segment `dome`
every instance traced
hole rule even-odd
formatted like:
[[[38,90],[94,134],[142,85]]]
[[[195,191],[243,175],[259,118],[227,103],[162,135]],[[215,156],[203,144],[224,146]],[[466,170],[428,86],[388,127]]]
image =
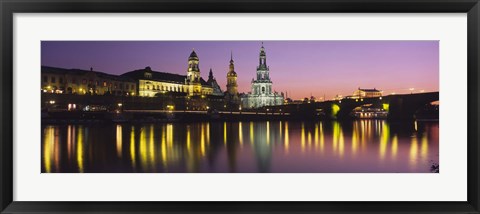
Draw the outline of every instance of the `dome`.
[[[189,57],[190,59],[194,58],[198,59],[198,57],[195,51],[193,50],[190,55]]]

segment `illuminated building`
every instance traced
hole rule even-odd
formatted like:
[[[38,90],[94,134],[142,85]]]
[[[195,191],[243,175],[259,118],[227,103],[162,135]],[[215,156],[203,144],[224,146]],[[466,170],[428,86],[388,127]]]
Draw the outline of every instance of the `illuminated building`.
[[[375,88],[371,89],[364,89],[358,88],[353,94],[352,98],[366,98],[377,97],[381,97],[383,92]]]
[[[41,91],[44,93],[54,93],[77,94],[82,95],[86,94],[97,95],[106,95],[129,96],[135,95],[135,93],[137,86],[134,80],[127,77],[118,76],[95,71],[91,68],[90,70],[73,69],[68,69],[45,66],[41,66]]]
[[[259,108],[265,106],[271,106],[282,105],[284,101],[283,92],[282,94],[272,91],[272,82],[269,75],[269,68],[266,62],[266,53],[262,42],[262,46],[260,50],[259,61],[259,65],[257,68],[257,74],[256,79],[252,79],[251,86],[251,92],[245,95],[241,98],[242,108]]]
[[[152,97],[156,96],[158,94],[163,94],[169,92],[176,92],[183,93],[190,96],[205,95],[213,95],[215,91],[221,90],[217,84],[213,86],[200,77],[199,58],[193,50],[188,59],[188,66],[187,75],[182,75],[170,73],[154,71],[149,67],[125,73],[125,74],[120,75],[131,78],[137,81],[138,88],[137,91],[139,96]]]
[[[225,93],[225,97],[227,104],[237,106],[240,104],[240,99],[238,91],[237,77],[237,73],[235,71],[234,67],[233,54],[231,54],[231,59],[229,65],[229,70],[227,74],[227,83],[226,88],[227,86],[227,90]]]
[[[213,90],[212,95],[221,96],[223,96],[223,92],[217,82],[214,76],[213,77],[213,73],[212,69],[210,69],[208,78],[207,83],[207,84],[213,88]]]

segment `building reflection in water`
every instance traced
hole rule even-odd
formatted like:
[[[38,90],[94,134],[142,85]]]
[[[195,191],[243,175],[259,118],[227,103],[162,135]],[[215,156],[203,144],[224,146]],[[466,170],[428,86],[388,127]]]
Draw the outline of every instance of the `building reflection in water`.
[[[42,146],[42,172],[217,172],[428,172],[432,163],[438,163],[438,122],[429,123],[415,122],[407,124],[394,124],[381,120],[359,120],[350,122],[300,122],[288,121],[197,123],[139,124],[93,125],[51,125],[43,127]]]

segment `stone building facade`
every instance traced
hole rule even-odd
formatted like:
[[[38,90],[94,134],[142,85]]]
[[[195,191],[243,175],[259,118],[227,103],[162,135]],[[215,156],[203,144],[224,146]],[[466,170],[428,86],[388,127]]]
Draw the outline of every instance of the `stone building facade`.
[[[200,76],[199,59],[195,51],[192,51],[188,59],[188,64],[187,75],[182,75],[170,73],[154,71],[149,67],[125,73],[120,76],[128,77],[137,81],[138,89],[138,96],[152,97],[170,92],[175,92],[184,93],[189,96],[213,95],[215,91],[221,90],[218,86],[218,84],[214,85],[210,84]]]
[[[105,95],[128,96],[136,96],[137,86],[136,82],[133,79],[126,77],[108,74],[102,72],[94,71],[92,67],[90,70],[72,69],[59,68],[46,66],[41,66],[41,91],[44,93],[71,94],[86,95],[84,94],[97,95]]]
[[[239,107],[240,103],[240,96],[238,92],[237,75],[235,71],[234,65],[233,54],[231,54],[231,58],[229,64],[229,70],[227,73],[227,82],[225,96],[226,106],[231,109],[235,109]]]
[[[241,104],[243,108],[248,108],[248,109],[264,107],[265,106],[271,106],[282,105],[284,102],[284,95],[273,91],[272,88],[273,83],[270,78],[269,73],[269,67],[266,62],[266,53],[262,43],[259,56],[259,66],[257,67],[256,78],[252,79],[251,86],[251,92],[242,96],[241,100]]]
[[[377,97],[381,97],[383,94],[383,92],[375,88],[371,89],[365,89],[359,88],[352,94],[354,95],[350,98],[366,98]]]

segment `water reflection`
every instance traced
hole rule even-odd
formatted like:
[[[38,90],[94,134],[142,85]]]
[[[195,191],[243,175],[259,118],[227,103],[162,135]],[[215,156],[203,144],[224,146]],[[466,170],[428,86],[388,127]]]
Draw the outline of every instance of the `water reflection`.
[[[284,121],[244,122],[145,124],[87,125],[53,125],[43,126],[42,147],[42,172],[202,172],[430,172],[431,163],[438,163],[438,122],[391,123],[380,120],[360,120],[346,123],[332,122],[300,122]]]

